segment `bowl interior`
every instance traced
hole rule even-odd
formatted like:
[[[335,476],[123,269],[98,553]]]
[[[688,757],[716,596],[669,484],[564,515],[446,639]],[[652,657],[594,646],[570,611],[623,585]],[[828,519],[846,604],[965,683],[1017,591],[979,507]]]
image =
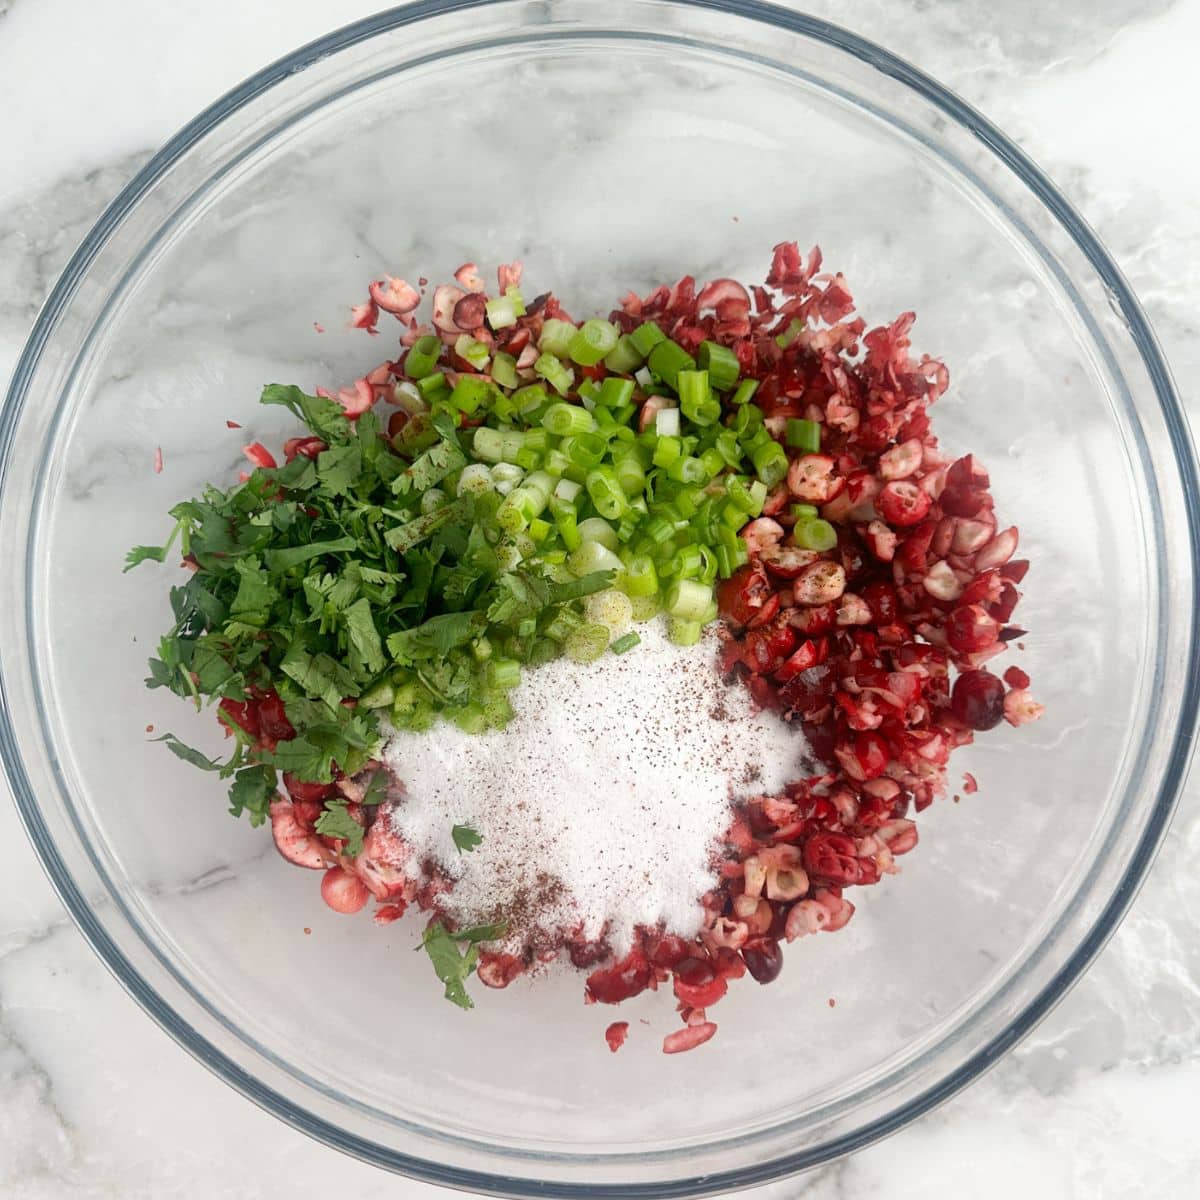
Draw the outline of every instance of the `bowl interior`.
[[[231,136],[218,129],[182,155],[170,185],[140,201],[121,248],[89,273],[91,320],[62,358],[56,412],[41,442],[28,598],[41,738],[59,786],[39,799],[61,818],[96,918],[240,1068],[402,1165],[405,1154],[518,1178],[669,1180],[826,1144],[904,1105],[914,1083],[949,1077],[1026,1009],[1078,941],[1079,922],[1100,909],[1154,810],[1163,771],[1164,566],[1158,491],[1168,489],[1146,447],[1161,432],[1149,385],[1132,386],[1108,347],[1123,327],[1103,325],[1062,264],[894,80],[864,71],[821,40],[789,34],[788,54],[742,53],[705,32],[645,28],[652,9],[685,20],[677,5],[629,5],[622,34],[553,23],[521,4],[498,6],[527,23],[522,37],[475,13],[427,33],[384,33],[312,67],[276,103],[255,99]],[[169,621],[165,589],[180,576],[173,566],[120,574],[126,548],[162,538],[169,504],[237,473],[243,443],[287,437],[288,421],[255,403],[264,382],[336,387],[395,353],[397,326],[375,338],[345,327],[348,307],[382,271],[437,280],[468,258],[486,266],[520,256],[533,292],[553,288],[576,317],[606,312],[620,294],[684,275],[762,279],[776,241],[820,242],[830,268],[844,272],[870,325],[916,310],[915,347],[946,359],[953,386],[935,410],[945,448],[984,458],[1003,522],[1020,524],[1022,555],[1033,560],[1019,616],[1030,633],[1008,659],[1030,672],[1046,718],[1018,732],[1004,725],[955,758],[950,787],[971,770],[980,793],[942,801],[920,817],[921,843],[899,875],[853,896],[859,913],[842,934],[795,942],[777,983],[734,987],[719,1011],[720,1036],[698,1053],[664,1060],[658,1046],[676,1022],[670,997],[648,995],[618,1011],[582,1005],[582,977],[566,971],[477,997],[470,1015],[444,1002],[408,919],[385,928],[332,914],[319,900],[316,877],[282,862],[267,835],[225,815],[220,782],[178,762],[146,736],[149,726],[219,754],[213,719],[142,685],[145,659]],[[600,1034],[617,1017],[632,1021],[626,1049],[610,1056]]]

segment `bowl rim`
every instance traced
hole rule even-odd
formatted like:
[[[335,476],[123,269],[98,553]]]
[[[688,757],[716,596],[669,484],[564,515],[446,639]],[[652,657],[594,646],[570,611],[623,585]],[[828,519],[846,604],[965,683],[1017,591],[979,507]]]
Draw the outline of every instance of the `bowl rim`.
[[[942,1103],[976,1079],[1025,1036],[1053,1009],[1099,953],[1136,897],[1165,834],[1188,772],[1200,703],[1200,638],[1189,636],[1185,685],[1162,785],[1123,876],[1078,946],[1044,987],[994,1038],[948,1075],[900,1108],[821,1145],[727,1172],[648,1183],[553,1183],[555,1193],[564,1196],[677,1196],[707,1194],[764,1183],[854,1152],[892,1133]],[[1182,489],[1193,578],[1200,579],[1200,481],[1189,428],[1161,349],[1135,295],[1100,240],[1044,172],[990,120],[929,75],[883,47],[829,21],[758,0],[662,0],[682,8],[705,10],[780,28],[828,46],[896,79],[981,143],[1025,185],[1065,231],[1108,290],[1110,302],[1126,326],[1158,399]],[[0,670],[0,755],[21,819],[43,869],[73,921],[95,953],[135,1001],[187,1052],[252,1102],[317,1141],[362,1160],[434,1184],[499,1195],[546,1194],[534,1179],[457,1167],[399,1152],[347,1131],[286,1098],[223,1053],[180,1016],[141,975],[101,925],[59,855],[42,815],[18,748],[3,674]],[[63,270],[40,311],[16,365],[0,414],[0,485],[7,471],[18,416],[57,318],[99,252],[127,214],[189,148],[281,80],[351,46],[417,22],[492,5],[505,0],[418,0],[374,14],[323,35],[268,65],[216,100],[166,142],[124,187],[96,221]]]

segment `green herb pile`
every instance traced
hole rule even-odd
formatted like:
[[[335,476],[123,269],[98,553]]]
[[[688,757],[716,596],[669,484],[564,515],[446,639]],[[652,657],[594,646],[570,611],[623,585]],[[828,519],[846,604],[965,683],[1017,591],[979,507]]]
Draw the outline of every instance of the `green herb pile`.
[[[317,784],[357,774],[379,750],[383,717],[397,729],[428,730],[440,716],[472,732],[504,726],[513,713],[507,698],[524,670],[566,653],[581,662],[637,646],[631,623],[664,612],[674,640],[691,645],[716,614],[713,585],[746,561],[737,530],[761,511],[768,491],[787,471],[787,452],[768,434],[732,351],[707,341],[694,358],[649,321],[625,336],[607,321],[542,322],[534,373],[518,372],[515,359],[465,335],[454,348],[460,370],[447,374],[448,349],[434,336],[419,339],[396,370],[392,400],[408,419],[391,438],[372,409],[352,419],[338,402],[282,385],[268,385],[260,401],[286,407],[308,428],[308,438],[285,466],[256,468],[246,481],[225,490],[214,487],[170,510],[175,527],[165,546],[134,548],[127,565],[166,560],[176,547],[193,574],[170,592],[175,621],[150,664],[149,687],[165,687],[197,703],[220,701],[219,716],[237,743],[229,760],[216,763],[167,734],[168,745],[178,756],[230,779],[231,811],[262,823],[281,774]],[[345,839],[352,855],[362,843],[343,801],[328,801],[317,832]],[[519,291],[511,287],[488,319],[509,327],[525,314]]]

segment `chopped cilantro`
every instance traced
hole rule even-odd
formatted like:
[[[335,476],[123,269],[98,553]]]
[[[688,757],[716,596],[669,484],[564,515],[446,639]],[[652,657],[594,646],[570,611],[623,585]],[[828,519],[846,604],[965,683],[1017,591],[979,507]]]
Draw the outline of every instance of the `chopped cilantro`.
[[[428,954],[438,978],[444,985],[444,997],[467,1011],[475,1007],[465,988],[465,982],[477,965],[480,942],[493,940],[505,933],[504,923],[474,927],[457,933],[450,933],[441,921],[434,921],[425,932],[421,946]]]
[[[316,820],[315,829],[318,834],[334,838],[342,839],[346,842],[345,851],[349,856],[354,857],[361,853],[364,839],[363,828],[349,812],[345,801],[327,801],[325,809]]]
[[[468,825],[456,825],[452,827],[451,835],[456,847],[460,852],[472,852],[482,843],[483,838],[475,829]]]

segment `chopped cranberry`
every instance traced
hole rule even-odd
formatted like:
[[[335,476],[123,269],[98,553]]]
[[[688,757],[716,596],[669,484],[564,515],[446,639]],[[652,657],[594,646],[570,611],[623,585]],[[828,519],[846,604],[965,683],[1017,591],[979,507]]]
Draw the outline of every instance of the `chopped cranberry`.
[[[690,1025],[669,1035],[664,1039],[663,1050],[665,1054],[681,1053],[695,1048],[711,1039],[717,1031],[717,1026],[709,1021],[694,1025]]]
[[[821,833],[810,838],[803,847],[803,857],[805,868],[811,877],[817,878],[836,883],[853,883],[857,881],[860,873],[859,864],[854,841],[845,835],[833,833]]]
[[[758,983],[763,984],[771,982],[778,977],[783,965],[782,951],[778,941],[771,939],[764,939],[742,948],[741,955],[749,972]]]
[[[586,992],[594,1002],[615,1004],[640,993],[650,985],[651,968],[641,950],[635,948],[630,954],[611,967],[598,970],[587,977]]]
[[[887,484],[879,495],[878,506],[880,514],[887,523],[896,527],[914,526],[922,522],[929,510],[931,502],[928,494],[909,480],[897,480]]]
[[[615,1053],[624,1045],[628,1034],[629,1025],[627,1021],[612,1022],[606,1029],[605,1038],[610,1050]]]
[[[987,649],[997,642],[1000,629],[999,622],[992,618],[983,607],[976,605],[964,605],[953,610],[946,622],[945,634],[951,648],[963,654],[968,654]]]
[[[1019,667],[1012,665],[1005,672],[1003,678],[1006,683],[1013,689],[1025,689],[1029,687],[1031,681],[1029,675]]]
[[[765,572],[755,565],[747,565],[740,568],[718,585],[717,598],[720,613],[736,626],[746,626],[774,593]]]
[[[1005,688],[1001,680],[986,670],[972,670],[960,674],[954,685],[951,700],[951,710],[956,717],[971,729],[985,731],[995,727],[1004,717]]]
[[[236,701],[227,698],[221,700],[218,707],[225,716],[251,737],[257,738],[261,732],[260,728],[258,706],[249,701]]]

